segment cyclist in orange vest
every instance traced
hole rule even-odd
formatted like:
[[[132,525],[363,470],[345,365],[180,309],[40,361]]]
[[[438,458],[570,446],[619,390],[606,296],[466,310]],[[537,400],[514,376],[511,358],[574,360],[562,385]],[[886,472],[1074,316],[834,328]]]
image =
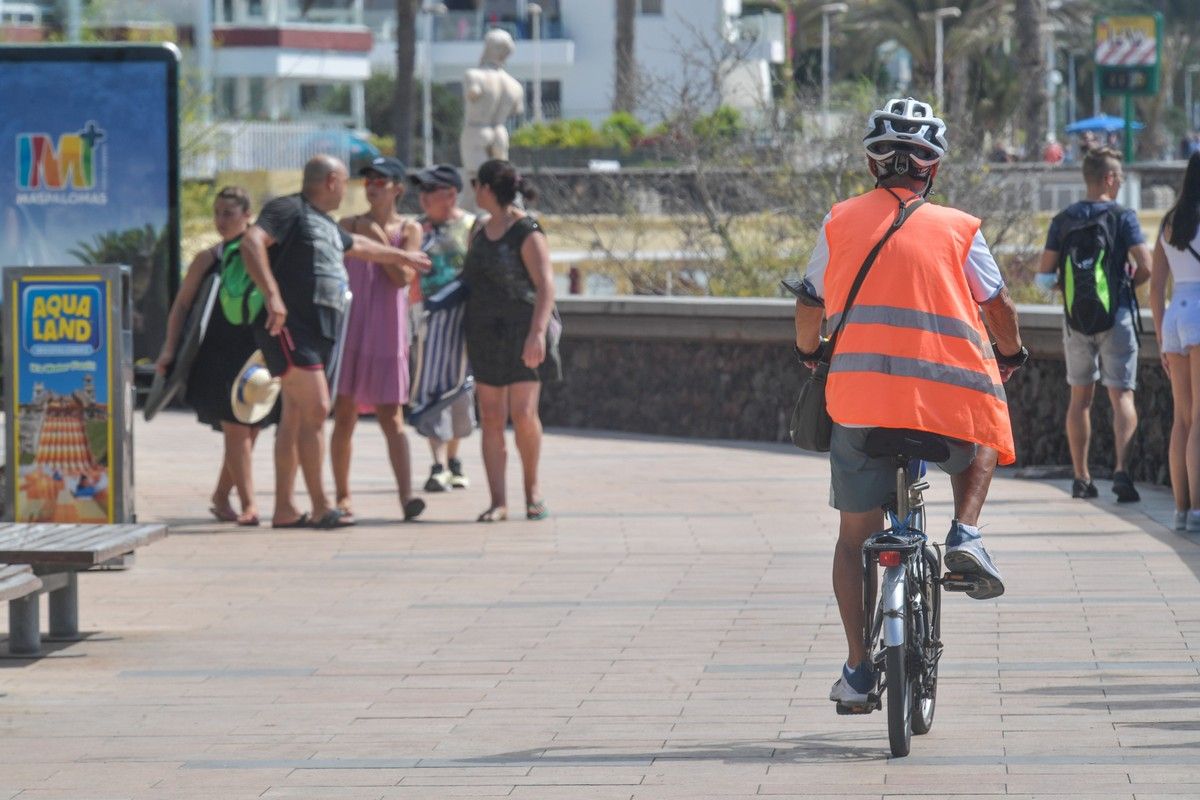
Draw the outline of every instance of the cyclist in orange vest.
[[[1020,338],[1016,311],[975,217],[954,209],[927,203],[915,208],[879,251],[850,308],[832,353],[827,384],[827,407],[834,424],[831,442],[831,504],[840,511],[840,529],[834,557],[833,582],[848,642],[849,658],[829,698],[847,704],[863,704],[876,681],[864,650],[861,551],[864,541],[884,526],[881,508],[895,492],[892,460],[868,457],[862,449],[868,432],[877,427],[921,430],[948,438],[956,454],[943,468],[951,473],[956,513],[946,540],[945,568],[975,577],[974,599],[991,599],[1004,593],[1004,582],[982,543],[977,523],[997,463],[1013,463],[1015,455],[1003,381],[1029,357]],[[946,148],[945,125],[927,104],[909,98],[891,100],[870,116],[864,142],[876,189],[835,205],[826,218],[802,283],[796,286],[796,352],[810,366],[822,355],[821,322],[828,317],[831,332],[841,318],[853,283],[871,250],[895,222],[902,207],[928,195]]]

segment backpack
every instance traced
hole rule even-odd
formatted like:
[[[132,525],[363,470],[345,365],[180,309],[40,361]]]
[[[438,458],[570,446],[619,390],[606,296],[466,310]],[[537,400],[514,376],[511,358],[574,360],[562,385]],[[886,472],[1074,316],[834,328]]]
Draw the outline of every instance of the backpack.
[[[1058,282],[1063,294],[1064,312],[1069,327],[1087,336],[1110,330],[1115,322],[1121,292],[1129,282],[1125,263],[1116,263],[1112,255],[1118,236],[1119,215],[1124,210],[1114,204],[1102,213],[1084,220],[1070,220],[1062,233],[1057,266]],[[1137,301],[1130,290],[1132,304]]]
[[[219,291],[219,300],[221,309],[227,321],[234,325],[249,325],[256,319],[265,304],[262,294],[249,275],[240,251],[241,238],[228,243],[223,253],[218,271],[220,280]]]

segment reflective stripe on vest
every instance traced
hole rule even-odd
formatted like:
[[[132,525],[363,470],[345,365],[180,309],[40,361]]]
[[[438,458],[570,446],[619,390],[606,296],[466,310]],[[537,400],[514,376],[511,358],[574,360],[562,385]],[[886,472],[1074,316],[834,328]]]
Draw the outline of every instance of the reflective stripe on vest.
[[[975,345],[986,359],[994,359],[995,357],[989,342],[984,339],[973,326],[957,318],[901,307],[878,305],[861,306],[857,304],[851,308],[849,322],[856,324],[877,324],[924,331],[936,334],[964,339]],[[830,330],[836,329],[843,315],[838,312],[829,317],[828,326]]]
[[[871,372],[900,377],[917,378],[973,390],[1006,402],[1006,394],[1001,384],[994,383],[989,376],[973,370],[915,358],[909,358],[873,353],[850,353],[834,356],[829,370],[830,374],[852,372]]]

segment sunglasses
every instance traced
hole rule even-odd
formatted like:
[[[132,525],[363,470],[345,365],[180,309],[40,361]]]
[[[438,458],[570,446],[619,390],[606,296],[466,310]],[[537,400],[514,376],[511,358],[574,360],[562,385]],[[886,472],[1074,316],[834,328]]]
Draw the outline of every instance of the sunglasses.
[[[384,177],[369,177],[365,179],[365,185],[368,186],[380,188],[385,187],[392,183],[391,179]]]
[[[418,187],[418,191],[422,194],[431,194],[450,187],[448,186],[437,184],[423,184]]]

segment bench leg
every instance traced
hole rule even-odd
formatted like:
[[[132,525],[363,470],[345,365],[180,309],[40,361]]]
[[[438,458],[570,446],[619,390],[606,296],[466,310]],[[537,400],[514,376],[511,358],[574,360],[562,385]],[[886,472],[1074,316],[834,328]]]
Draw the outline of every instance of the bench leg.
[[[12,655],[35,656],[40,655],[39,599],[38,594],[34,593],[21,598],[9,600],[9,650]]]
[[[49,636],[54,639],[73,639],[78,638],[79,629],[78,614],[78,585],[76,572],[67,572],[65,585],[48,593],[49,603]]]

